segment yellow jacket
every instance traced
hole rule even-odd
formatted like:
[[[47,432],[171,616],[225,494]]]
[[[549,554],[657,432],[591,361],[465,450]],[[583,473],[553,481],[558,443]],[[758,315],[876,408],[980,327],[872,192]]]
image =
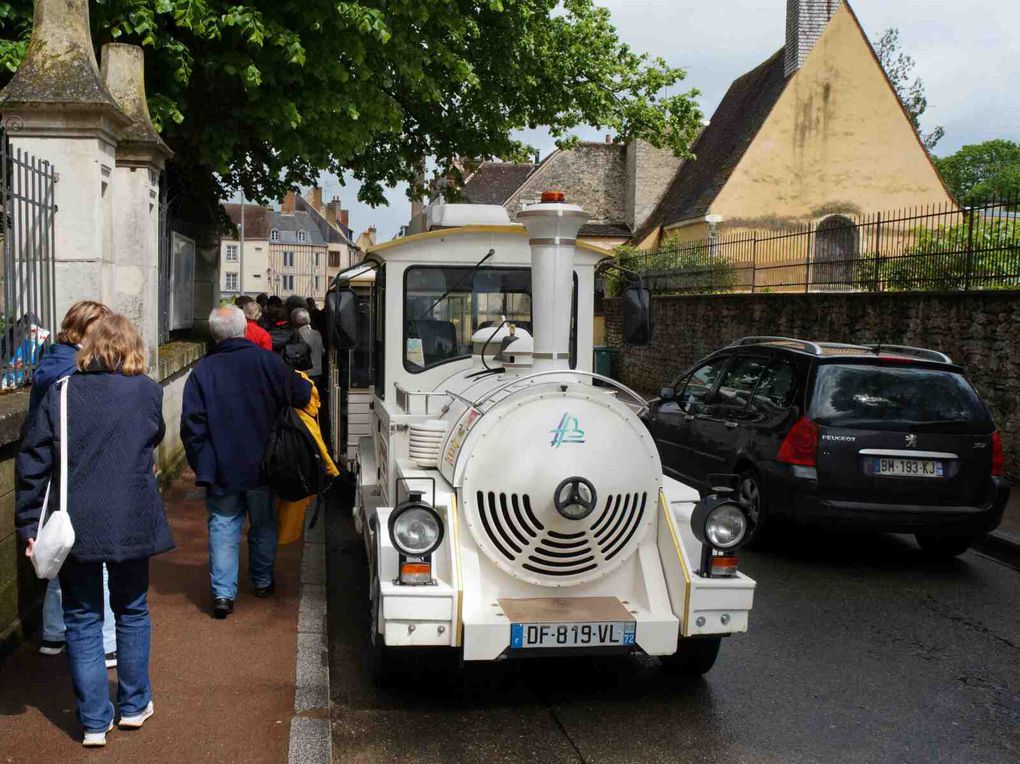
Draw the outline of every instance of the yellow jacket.
[[[304,379],[312,384],[312,393],[308,405],[302,409],[295,409],[297,413],[309,431],[319,448],[325,470],[330,477],[335,477],[339,475],[339,471],[332,459],[322,436],[317,419],[318,414],[321,404],[318,390],[305,373],[298,371],[297,373]]]

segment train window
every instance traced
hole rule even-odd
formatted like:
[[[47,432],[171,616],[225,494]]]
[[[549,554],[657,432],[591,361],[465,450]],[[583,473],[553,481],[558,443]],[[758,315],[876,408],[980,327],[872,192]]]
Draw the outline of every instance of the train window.
[[[374,302],[374,309],[372,313],[373,324],[372,329],[372,344],[371,367],[376,392],[380,399],[385,399],[385,369],[384,365],[385,331],[385,288],[386,280],[384,264],[377,269],[373,287],[372,298]]]
[[[404,309],[404,367],[410,372],[417,373],[441,364],[469,357],[472,351],[471,337],[478,329],[497,326],[505,318],[528,331],[532,331],[530,269],[510,268],[473,268],[465,266],[414,266],[405,272]]]

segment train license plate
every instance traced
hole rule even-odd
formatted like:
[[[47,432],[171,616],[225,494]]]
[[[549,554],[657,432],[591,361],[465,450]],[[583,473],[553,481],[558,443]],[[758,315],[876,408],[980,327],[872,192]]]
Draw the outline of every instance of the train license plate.
[[[565,648],[607,646],[631,646],[635,644],[636,622],[614,621],[608,622],[565,623],[511,623],[511,647],[515,649],[538,648]]]
[[[941,461],[933,460],[887,457],[873,459],[873,474],[884,476],[897,476],[927,478],[944,478],[944,466]]]

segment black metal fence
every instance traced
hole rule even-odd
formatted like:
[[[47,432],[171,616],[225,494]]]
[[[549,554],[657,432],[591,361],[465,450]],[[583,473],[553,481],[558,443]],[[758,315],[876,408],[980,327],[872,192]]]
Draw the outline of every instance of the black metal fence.
[[[654,293],[687,293],[829,291],[952,291],[994,289],[1020,289],[1020,197],[967,208],[946,204],[858,216],[831,214],[816,225],[790,231],[741,230],[704,240],[691,242],[668,241],[658,252],[621,252],[620,264],[641,273]]]
[[[54,198],[56,174],[50,163],[11,146],[7,134],[0,128],[0,234],[2,238],[2,265],[0,275],[0,390],[11,390],[30,383],[35,368],[55,329],[54,220],[56,209]]]

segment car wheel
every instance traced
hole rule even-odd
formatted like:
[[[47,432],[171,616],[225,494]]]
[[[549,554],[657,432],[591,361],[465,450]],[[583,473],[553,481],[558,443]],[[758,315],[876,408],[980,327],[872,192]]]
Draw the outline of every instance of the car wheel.
[[[768,524],[768,513],[763,498],[760,479],[754,470],[749,469],[741,472],[737,493],[737,497],[747,508],[752,525],[752,539],[759,539],[764,538],[763,531]]]
[[[696,678],[702,676],[710,671],[717,659],[721,644],[721,637],[708,637],[686,638],[680,637],[677,650],[674,655],[662,657],[663,669],[670,675],[687,678]]]
[[[916,539],[923,552],[928,556],[934,559],[948,560],[956,557],[968,550],[977,537],[970,535],[947,535],[917,534]]]

